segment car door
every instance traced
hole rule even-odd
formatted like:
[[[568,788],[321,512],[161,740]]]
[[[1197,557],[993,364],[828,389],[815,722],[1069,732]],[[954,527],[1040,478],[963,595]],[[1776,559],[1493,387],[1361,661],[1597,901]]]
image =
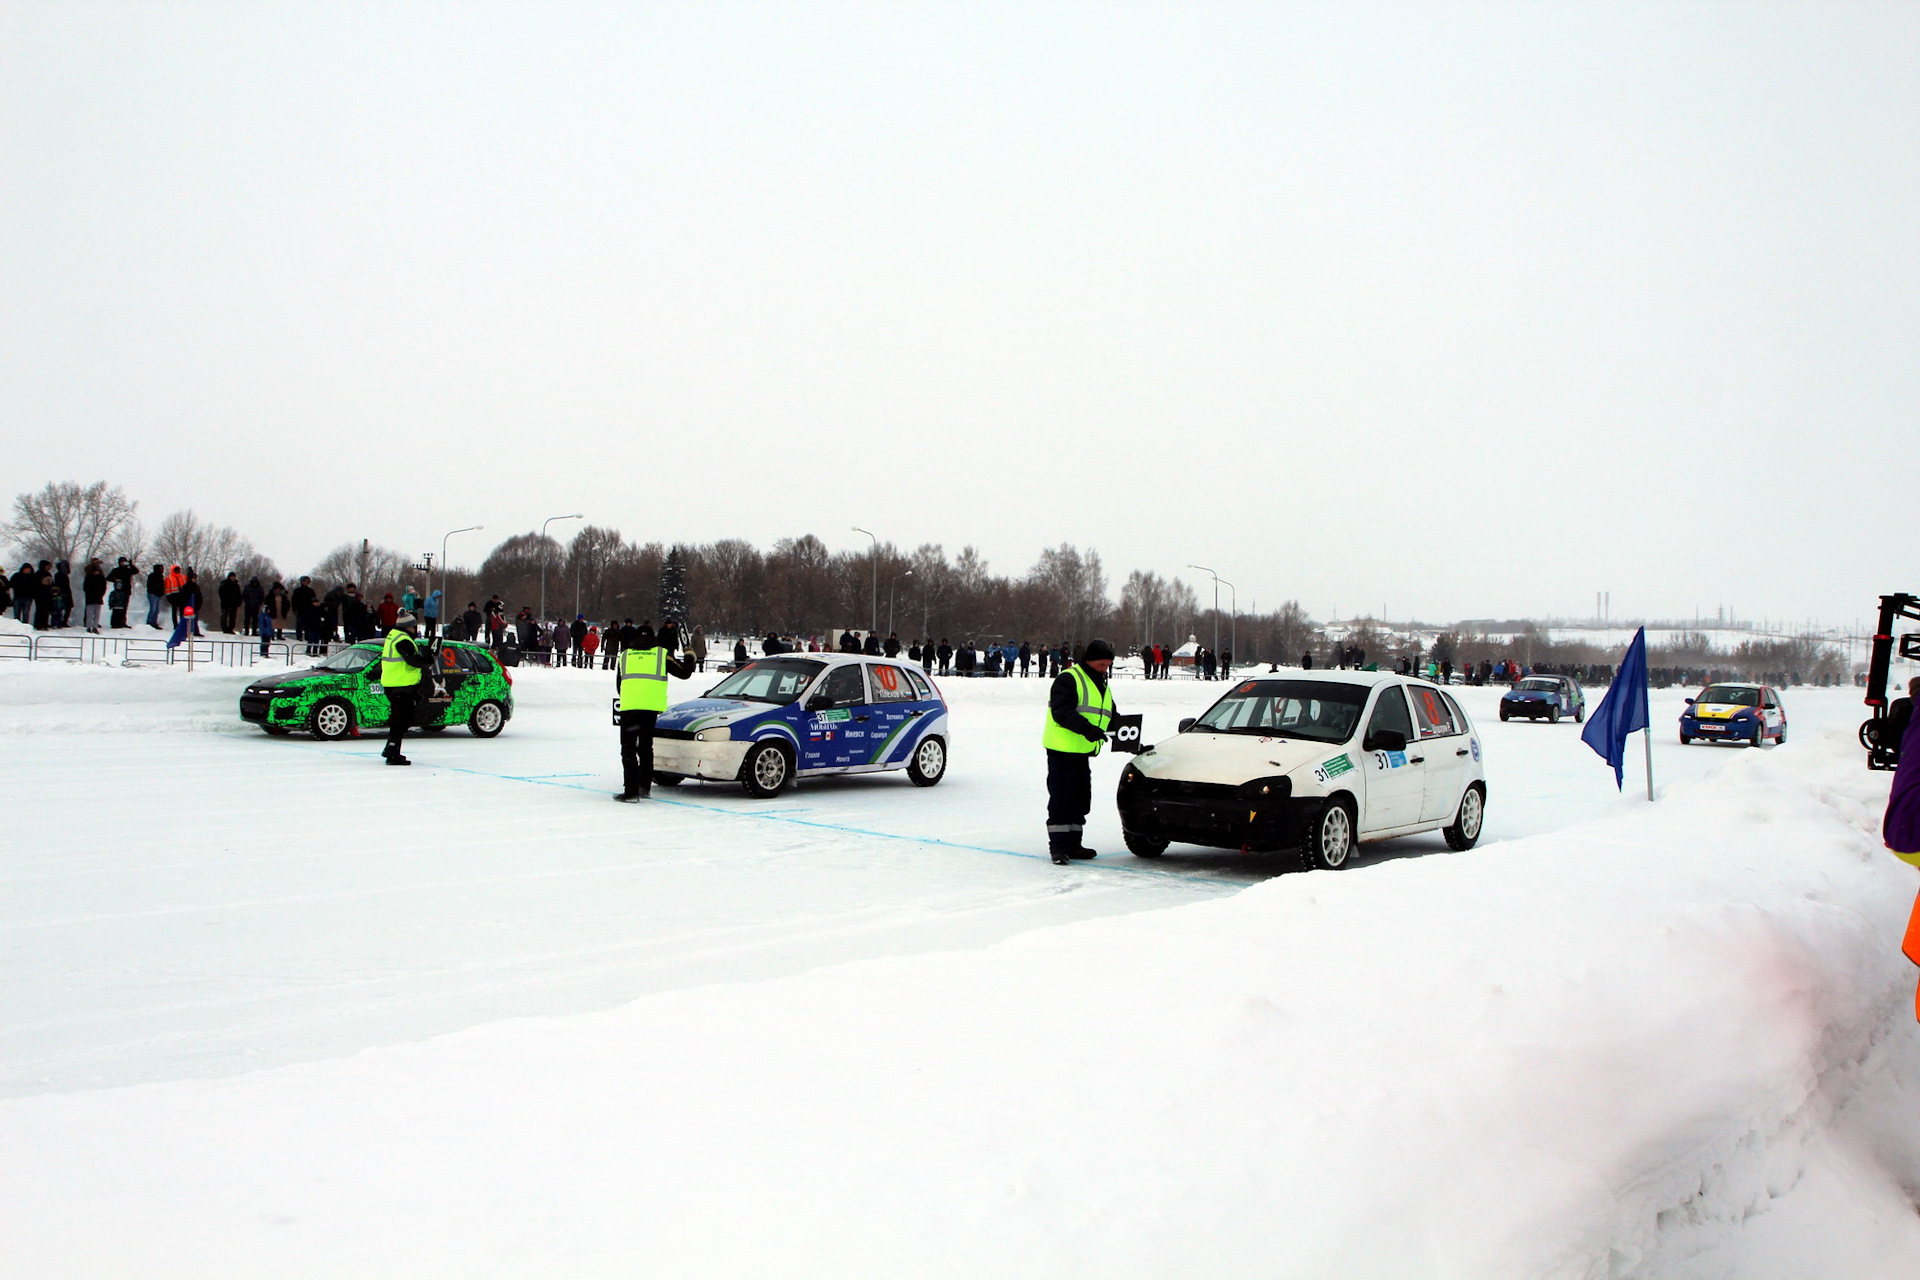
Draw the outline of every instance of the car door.
[[[1767,686],[1762,693],[1762,715],[1768,736],[1778,738],[1785,730],[1785,716],[1784,707],[1777,690]]]
[[[1366,756],[1363,812],[1360,819],[1361,832],[1381,830],[1418,822],[1423,802],[1424,784],[1421,768],[1410,762],[1416,737],[1403,686],[1396,683],[1383,686],[1379,691],[1362,740]],[[1381,731],[1397,734],[1407,750],[1388,750],[1378,746]]]
[[[870,698],[866,764],[876,768],[904,765],[915,721],[925,714],[925,704],[910,673],[903,666],[886,662],[866,664]]]
[[[1457,719],[1442,693],[1436,687],[1410,686],[1407,693],[1413,708],[1417,739],[1409,748],[1409,758],[1420,762],[1423,775],[1423,795],[1419,820],[1423,822],[1439,822],[1452,817],[1465,784],[1470,746],[1462,724]]]
[[[871,723],[862,662],[851,662],[831,668],[807,700],[800,745],[800,767],[802,771],[837,770],[867,760],[867,731]]]

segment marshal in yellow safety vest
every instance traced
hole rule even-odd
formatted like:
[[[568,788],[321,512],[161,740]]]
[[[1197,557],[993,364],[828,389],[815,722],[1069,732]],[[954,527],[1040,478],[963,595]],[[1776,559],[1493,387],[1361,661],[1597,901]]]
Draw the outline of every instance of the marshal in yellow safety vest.
[[[399,642],[404,639],[411,643],[415,643],[405,631],[395,628],[386,636],[381,655],[380,682],[384,688],[396,688],[417,685],[422,680],[422,670],[402,657],[399,651]]]
[[[1076,664],[1067,671],[1074,679],[1078,694],[1077,712],[1095,729],[1104,735],[1110,726],[1114,715],[1114,699],[1110,687],[1101,687],[1082,666]],[[1049,751],[1098,755],[1105,740],[1090,741],[1081,733],[1058,723],[1049,705],[1046,715],[1043,745]]]
[[[619,705],[621,711],[641,711],[664,712],[668,706],[668,686],[667,653],[663,647],[657,645],[647,648],[631,648],[622,650],[618,675]]]

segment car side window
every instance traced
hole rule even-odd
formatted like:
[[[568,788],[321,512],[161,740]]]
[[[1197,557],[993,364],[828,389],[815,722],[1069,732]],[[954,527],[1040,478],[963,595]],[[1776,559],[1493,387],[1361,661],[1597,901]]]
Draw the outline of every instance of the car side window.
[[[930,683],[919,671],[908,668],[907,672],[914,685],[917,697],[921,700],[932,701],[934,696]]]
[[[1454,722],[1460,731],[1464,732],[1467,721],[1451,694],[1442,692],[1442,696],[1453,717]]]
[[[872,664],[867,671],[873,692],[873,703],[909,702],[918,698],[906,669],[889,664]]]
[[[1419,737],[1423,739],[1434,738],[1456,734],[1459,730],[1450,711],[1445,704],[1438,690],[1414,687],[1408,689],[1419,730]]]
[[[1366,739],[1371,740],[1376,733],[1383,730],[1399,733],[1405,740],[1412,740],[1414,735],[1405,697],[1401,686],[1395,685],[1383,689],[1368,723]]]
[[[827,676],[818,695],[809,701],[830,708],[848,707],[865,704],[866,696],[861,664],[851,663],[832,670]]]

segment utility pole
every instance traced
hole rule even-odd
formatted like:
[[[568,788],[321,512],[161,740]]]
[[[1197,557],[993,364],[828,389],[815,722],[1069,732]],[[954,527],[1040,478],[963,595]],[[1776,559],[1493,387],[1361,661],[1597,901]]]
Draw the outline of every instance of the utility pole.
[[[865,534],[872,540],[872,579],[870,593],[870,621],[869,632],[877,630],[877,584],[878,550],[877,537],[869,531],[859,527],[853,527],[853,531]]]

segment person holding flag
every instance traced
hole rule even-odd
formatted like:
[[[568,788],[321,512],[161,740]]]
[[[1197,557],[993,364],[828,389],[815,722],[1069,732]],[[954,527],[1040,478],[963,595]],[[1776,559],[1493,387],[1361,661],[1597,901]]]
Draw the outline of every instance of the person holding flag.
[[[1608,691],[1590,715],[1581,736],[1583,741],[1611,765],[1615,772],[1617,789],[1624,784],[1624,760],[1627,736],[1634,732],[1646,730],[1647,799],[1654,799],[1652,771],[1649,694],[1645,631],[1643,626],[1637,632],[1621,662]]]

